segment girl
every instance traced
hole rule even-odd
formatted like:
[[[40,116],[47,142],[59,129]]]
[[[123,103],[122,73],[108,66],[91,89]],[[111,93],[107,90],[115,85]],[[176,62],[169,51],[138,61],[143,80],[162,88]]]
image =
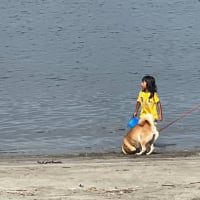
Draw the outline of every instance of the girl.
[[[155,121],[160,120],[162,121],[163,120],[162,109],[161,103],[157,92],[157,88],[155,80],[155,78],[149,75],[147,75],[142,78],[142,80],[141,85],[142,89],[139,93],[137,100],[136,107],[135,105],[135,110],[133,114],[133,116],[137,116],[139,110],[141,107],[140,116],[140,117],[144,114],[151,113],[153,116]]]

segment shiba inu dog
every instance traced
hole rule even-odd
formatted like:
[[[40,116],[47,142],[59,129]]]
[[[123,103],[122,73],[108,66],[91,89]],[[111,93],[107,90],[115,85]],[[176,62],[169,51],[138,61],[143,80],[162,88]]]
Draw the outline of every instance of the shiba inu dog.
[[[136,155],[140,155],[145,153],[148,155],[152,153],[154,149],[154,144],[157,139],[159,135],[159,133],[154,123],[153,115],[151,114],[144,114],[140,119],[137,125],[136,125],[128,131],[128,133],[124,136],[122,144],[122,151],[124,154],[128,154],[135,153]],[[139,153],[138,151],[139,149]]]

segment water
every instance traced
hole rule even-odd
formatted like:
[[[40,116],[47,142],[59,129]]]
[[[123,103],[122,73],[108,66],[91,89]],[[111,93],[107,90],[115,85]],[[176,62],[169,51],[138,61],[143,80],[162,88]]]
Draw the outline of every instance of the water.
[[[200,24],[198,20],[200,16],[200,4],[199,0],[140,1],[100,0],[96,1],[88,0],[77,0],[59,1],[47,0],[29,1],[1,0],[0,5],[0,42],[0,139],[0,152],[5,153],[54,153],[99,152],[120,151],[122,137],[128,129],[126,125],[133,112],[142,76],[146,74],[153,74],[156,78],[159,94],[163,105],[164,121],[158,124],[160,129],[194,106],[199,104],[200,50]],[[156,146],[157,150],[165,151],[178,150],[200,150],[199,117],[199,108],[161,132]]]

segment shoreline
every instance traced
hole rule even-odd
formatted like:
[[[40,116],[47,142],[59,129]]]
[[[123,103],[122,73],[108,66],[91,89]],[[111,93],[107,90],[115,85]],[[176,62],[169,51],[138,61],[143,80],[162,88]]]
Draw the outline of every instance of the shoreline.
[[[20,161],[33,161],[36,159],[82,159],[86,158],[91,159],[102,159],[127,158],[132,159],[149,158],[147,159],[159,158],[157,159],[166,158],[185,157],[198,156],[200,155],[200,151],[188,150],[186,151],[168,151],[154,152],[150,155],[144,155],[138,156],[133,154],[125,155],[121,152],[88,152],[72,153],[66,154],[68,153],[62,153],[48,154],[44,153],[40,154],[18,153],[0,153],[0,163],[3,161],[13,161],[11,160]]]
[[[123,155],[122,153],[111,152],[107,153],[97,153],[70,155],[69,154],[33,155],[6,155],[0,154],[0,176],[1,180],[0,189],[0,200],[20,200],[24,199],[29,200],[66,200],[70,199],[77,200],[92,200],[122,199],[126,200],[135,199],[141,200],[145,199],[166,200],[170,199],[181,200],[200,200],[200,151],[185,151],[180,152],[166,152],[154,153],[148,156]]]

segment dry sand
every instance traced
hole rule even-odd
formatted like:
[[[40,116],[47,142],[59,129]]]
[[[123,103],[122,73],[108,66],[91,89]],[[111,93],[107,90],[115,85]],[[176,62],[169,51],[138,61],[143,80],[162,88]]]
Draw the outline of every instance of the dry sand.
[[[0,200],[12,199],[19,200],[23,199],[32,200],[88,200],[119,199],[128,200],[133,199],[142,200],[146,199],[187,200],[200,200],[200,152],[177,152],[175,153],[165,153],[153,154],[149,156],[125,156],[120,153],[82,155],[74,156],[61,155],[57,156],[38,156],[0,155]]]

